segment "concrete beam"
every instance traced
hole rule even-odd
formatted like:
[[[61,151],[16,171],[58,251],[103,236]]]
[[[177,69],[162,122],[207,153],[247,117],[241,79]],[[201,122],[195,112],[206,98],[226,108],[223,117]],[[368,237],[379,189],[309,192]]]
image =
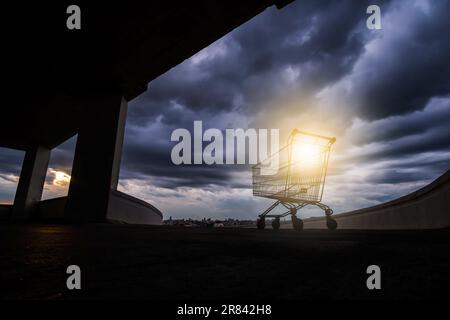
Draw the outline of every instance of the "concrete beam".
[[[127,102],[120,94],[111,94],[93,98],[89,103],[93,107],[82,121],[79,129],[66,208],[65,213],[66,219],[73,222],[101,222],[106,220],[110,191],[117,188],[126,117]]]
[[[15,221],[23,221],[30,220],[34,211],[37,207],[37,203],[41,200],[47,170],[50,156],[50,149],[40,146],[35,146],[35,147],[28,149],[25,154],[20,177],[15,197],[11,219]]]

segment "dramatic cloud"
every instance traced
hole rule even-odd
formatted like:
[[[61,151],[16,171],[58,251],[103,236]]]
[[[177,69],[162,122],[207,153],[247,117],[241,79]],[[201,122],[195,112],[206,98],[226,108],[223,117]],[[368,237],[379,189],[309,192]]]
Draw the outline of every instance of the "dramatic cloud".
[[[204,128],[280,128],[281,144],[294,127],[338,137],[333,150],[324,200],[338,212],[377,204],[416,190],[450,168],[450,40],[448,36],[450,1],[410,0],[377,1],[382,13],[382,30],[367,30],[366,23],[368,1],[295,1],[281,10],[272,7],[150,83],[148,91],[130,102],[121,170],[120,189],[146,200],[161,208],[166,217],[225,217],[252,218],[271,201],[251,196],[251,171],[249,165],[207,165],[175,166],[170,159],[171,150],[175,143],[169,140],[173,129],[184,128],[192,131],[194,120],[202,120]],[[1,151],[0,186],[17,176],[20,169],[20,158]],[[51,168],[69,173],[75,139],[52,154]],[[48,193],[61,195],[56,191],[50,174],[47,179]],[[308,214],[320,214],[312,209]]]
[[[0,204],[7,204],[12,203],[17,186],[19,176],[24,155],[24,152],[4,148],[0,148]]]

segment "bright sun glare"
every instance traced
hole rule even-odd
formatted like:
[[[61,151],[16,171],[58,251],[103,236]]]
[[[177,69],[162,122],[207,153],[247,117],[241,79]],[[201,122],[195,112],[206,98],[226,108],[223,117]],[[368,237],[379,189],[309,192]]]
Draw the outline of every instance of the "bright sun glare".
[[[301,166],[303,166],[307,168],[311,168],[320,165],[320,160],[321,150],[320,146],[312,144],[298,141],[298,142],[293,143],[292,158],[293,163],[297,163]]]
[[[53,183],[54,185],[63,186],[67,185],[70,181],[71,176],[65,173],[66,172],[59,171],[55,171],[54,173],[55,177],[53,181]]]

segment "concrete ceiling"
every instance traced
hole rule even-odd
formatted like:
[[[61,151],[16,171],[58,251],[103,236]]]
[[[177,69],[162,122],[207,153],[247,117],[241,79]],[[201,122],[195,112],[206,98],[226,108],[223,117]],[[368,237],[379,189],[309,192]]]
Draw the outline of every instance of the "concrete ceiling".
[[[6,98],[1,108],[0,146],[22,149],[34,144],[40,144],[53,148],[76,133],[80,121],[95,107],[87,103],[92,96],[119,90],[129,100],[145,91],[149,82],[272,5],[282,6],[292,1],[260,0],[232,1],[222,0],[208,1],[204,0],[175,3],[170,1],[140,1],[78,2],[81,9],[81,30],[68,30],[66,26],[66,7],[73,3],[64,1],[53,3],[49,1],[17,2],[8,4],[6,18],[1,17],[8,27],[3,49],[4,53],[2,70],[6,73]]]

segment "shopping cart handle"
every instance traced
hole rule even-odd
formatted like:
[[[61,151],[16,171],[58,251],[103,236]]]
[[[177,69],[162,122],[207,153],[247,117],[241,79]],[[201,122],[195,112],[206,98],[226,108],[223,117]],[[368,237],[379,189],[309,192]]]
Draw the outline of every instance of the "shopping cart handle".
[[[299,130],[295,128],[291,132],[291,136],[298,135],[296,134],[301,134],[311,136],[325,139],[329,140],[331,144],[335,143],[336,139],[335,137],[329,137],[312,133],[307,132],[300,130]]]

